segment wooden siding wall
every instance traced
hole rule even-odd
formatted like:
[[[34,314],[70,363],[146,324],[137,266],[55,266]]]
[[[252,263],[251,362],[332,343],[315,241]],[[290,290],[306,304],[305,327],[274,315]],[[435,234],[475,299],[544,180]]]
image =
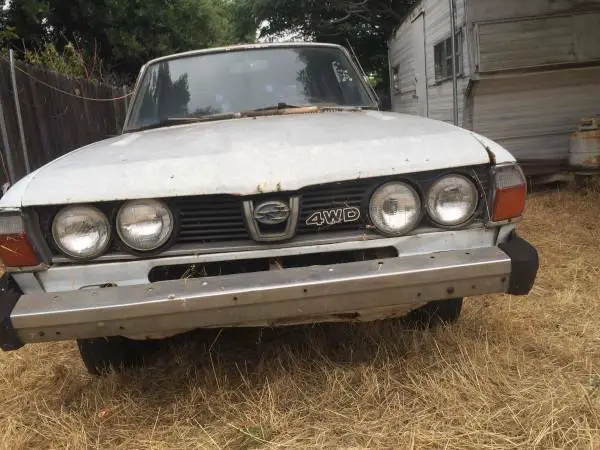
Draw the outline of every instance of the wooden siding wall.
[[[416,50],[412,42],[412,29],[413,23],[407,19],[400,27],[397,31],[394,38],[390,41],[389,56],[389,62],[391,70],[397,65],[399,69],[399,84],[400,92],[394,92],[393,79],[390,84],[392,90],[391,97],[392,111],[400,112],[413,115],[417,113],[416,87],[415,78],[415,57],[414,53]]]
[[[569,139],[583,117],[600,114],[600,0],[469,0],[468,22],[472,24],[473,34],[472,46],[477,77],[469,98],[471,125],[472,129],[497,141],[508,149],[521,161],[534,161],[539,168],[567,163],[569,148]],[[587,68],[575,68],[587,64]]]
[[[532,172],[545,170],[540,163],[556,165],[567,161],[569,148],[569,139],[583,117],[600,114],[600,0],[458,0],[458,26],[463,28],[465,77],[459,79],[459,95],[460,125],[487,136],[503,145],[520,160],[536,162]],[[429,117],[450,122],[452,118],[452,81],[435,83],[433,52],[434,45],[450,33],[449,7],[447,0],[423,0],[420,5],[425,15],[427,59]],[[407,18],[390,41],[390,65],[400,64],[402,93],[393,97],[393,111],[414,113],[414,51],[411,39],[411,22]],[[468,97],[464,95],[470,82]]]
[[[478,32],[479,52],[479,72],[493,72],[501,70],[516,69],[566,63],[574,63],[592,60],[600,60],[600,12],[594,14],[590,13],[555,17],[544,17],[506,22],[479,24],[477,28]]]
[[[582,117],[600,115],[600,67],[594,68],[574,69],[532,74],[524,76],[481,80],[476,83],[472,92],[472,103],[473,129],[505,146],[520,161],[541,161],[559,163],[565,163],[568,157],[570,135],[576,130]]]
[[[471,22],[478,22],[503,21],[519,18],[527,18],[560,14],[566,14],[587,12],[600,10],[600,0],[469,0],[469,14]]]
[[[435,75],[434,46],[441,41],[450,37],[451,29],[449,6],[449,2],[444,0],[424,0],[415,8],[415,13],[422,10],[424,14],[425,26],[426,65],[428,93],[428,109],[430,118],[449,122],[453,122],[453,89],[451,80],[436,82]],[[417,109],[415,83],[415,48],[412,41],[412,29],[413,23],[408,19],[401,24],[389,43],[389,53],[390,67],[399,66],[400,82],[400,93],[392,93],[392,111],[415,114]],[[464,75],[459,78],[459,124],[463,124],[464,94],[467,85],[471,66],[469,58],[468,37],[468,31],[465,26],[465,0],[456,0],[457,16],[456,30],[463,29],[463,59]]]
[[[436,83],[435,76],[434,46],[451,36],[451,29],[449,1],[426,0],[426,13],[425,17],[427,32],[426,36],[428,93],[429,103],[429,118],[453,123],[453,86],[452,79]],[[465,0],[455,0],[456,8],[456,29],[463,31],[463,46],[462,50],[464,74],[458,78],[458,91],[459,125],[463,125],[464,105],[464,94],[470,73],[465,25]]]
[[[31,169],[32,171],[60,156],[77,148],[121,132],[125,116],[125,100],[103,102],[91,101],[67,95],[45,86],[17,70],[16,72],[17,86]],[[24,156],[18,126],[8,61],[0,59],[0,93],[8,134],[8,139],[14,161],[17,179],[22,178],[26,173]],[[18,66],[36,78],[54,87],[79,96],[104,99],[122,96],[123,90],[104,84],[69,78],[32,66],[17,62]],[[8,175],[3,168],[0,172],[0,185],[8,181]],[[5,150],[0,139],[0,149],[5,156]]]

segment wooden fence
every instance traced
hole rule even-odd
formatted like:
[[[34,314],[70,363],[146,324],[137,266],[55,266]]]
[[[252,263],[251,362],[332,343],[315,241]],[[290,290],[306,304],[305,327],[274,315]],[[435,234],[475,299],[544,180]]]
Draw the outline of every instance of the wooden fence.
[[[126,107],[123,89],[104,84],[66,77],[46,70],[16,61],[14,70],[19,104],[15,103],[10,64],[8,60],[0,59],[0,101],[2,105],[6,134],[0,129],[0,152],[2,156],[1,162],[0,185],[9,181],[9,151],[12,156],[13,169],[16,181],[27,174],[26,153],[31,172],[67,152],[82,146],[120,133],[124,122]],[[21,138],[17,107],[20,108],[24,143]]]

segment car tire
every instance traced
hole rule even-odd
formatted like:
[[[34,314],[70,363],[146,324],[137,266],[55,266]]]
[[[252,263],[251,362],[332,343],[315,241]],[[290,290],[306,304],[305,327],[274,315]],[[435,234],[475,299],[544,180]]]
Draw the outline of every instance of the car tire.
[[[128,339],[121,337],[110,337],[108,338],[86,339],[77,340],[79,351],[84,364],[90,374],[98,376],[103,376],[112,372],[119,373],[126,369],[142,366],[145,361],[158,349],[158,341],[137,341]]]
[[[445,325],[455,323],[459,318],[461,314],[463,303],[463,297],[453,299],[434,301],[418,309],[411,312],[406,318],[410,324],[415,325],[419,328],[429,328],[441,325]]]

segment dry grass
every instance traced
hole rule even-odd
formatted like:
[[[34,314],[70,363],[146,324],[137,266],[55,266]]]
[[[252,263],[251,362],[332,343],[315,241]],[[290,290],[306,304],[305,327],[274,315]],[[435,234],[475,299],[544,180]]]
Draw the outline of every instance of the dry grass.
[[[522,233],[540,248],[543,267],[534,291],[527,299],[496,295],[468,300],[463,320],[455,327],[428,332],[411,331],[394,322],[359,326],[339,325],[268,332],[238,331],[205,335],[166,350],[159,363],[144,371],[99,380],[86,375],[73,344],[31,346],[15,353],[0,355],[0,437],[3,448],[48,447],[158,448],[251,447],[342,447],[553,448],[600,448],[600,226],[600,192],[537,193],[530,200],[527,220],[521,227]]]

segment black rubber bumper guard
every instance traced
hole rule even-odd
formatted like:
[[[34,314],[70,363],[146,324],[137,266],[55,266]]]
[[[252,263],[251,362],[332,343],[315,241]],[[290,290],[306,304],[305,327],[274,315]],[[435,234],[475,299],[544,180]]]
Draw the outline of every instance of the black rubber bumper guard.
[[[528,242],[518,236],[516,232],[513,232],[505,243],[499,245],[500,249],[506,253],[511,258],[511,276],[508,294],[519,296],[528,295],[531,291],[535,282],[539,268],[539,258],[537,250]]]
[[[0,278],[0,348],[4,351],[10,351],[17,350],[24,346],[13,327],[11,321],[10,316],[22,293],[10,275],[5,272]]]
[[[513,233],[506,242],[499,246],[511,259],[512,264],[510,284],[508,294],[521,296],[529,294],[534,284],[539,267],[538,253],[534,247],[515,233]],[[24,346],[12,325],[10,316],[22,293],[10,275],[6,273],[0,277],[0,348],[4,351],[10,351],[17,350]]]

